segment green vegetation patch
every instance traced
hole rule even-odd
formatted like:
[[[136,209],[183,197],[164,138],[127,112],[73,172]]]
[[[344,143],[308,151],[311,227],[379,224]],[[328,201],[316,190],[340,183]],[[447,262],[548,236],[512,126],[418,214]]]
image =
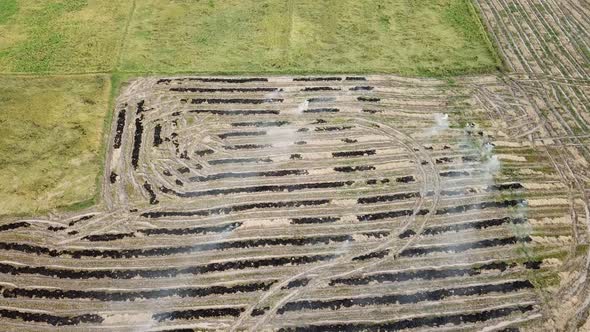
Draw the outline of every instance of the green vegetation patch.
[[[18,4],[16,0],[0,0],[0,24],[5,24],[18,10]]]
[[[106,1],[98,0],[0,0],[0,72],[87,72],[108,71],[114,68],[118,54],[121,38],[131,6],[131,0]],[[14,14],[18,9],[18,15]]]
[[[121,71],[144,72],[257,73],[372,72],[427,76],[485,72],[494,70],[500,63],[490,44],[469,0],[398,0],[376,1],[338,0],[226,0],[222,1],[156,0],[139,0],[129,27],[129,33],[122,55]]]
[[[59,207],[65,207],[76,204],[82,206],[92,204],[97,190],[97,177],[100,172],[102,163],[101,149],[103,125],[106,114],[111,82],[107,76],[88,76],[80,77],[0,77],[0,126],[2,130],[0,137],[0,207],[0,215],[27,214],[37,214]]]

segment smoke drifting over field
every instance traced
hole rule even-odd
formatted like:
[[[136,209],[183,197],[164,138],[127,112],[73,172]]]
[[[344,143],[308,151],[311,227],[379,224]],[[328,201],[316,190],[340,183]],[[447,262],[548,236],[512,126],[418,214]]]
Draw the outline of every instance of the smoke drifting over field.
[[[42,222],[28,220],[0,228],[0,249],[13,257],[0,264],[0,272],[7,276],[2,299],[21,306],[34,300],[40,308],[57,300],[60,305],[51,316],[30,316],[16,309],[1,315],[11,321],[23,320],[46,324],[133,330],[149,330],[181,328],[231,330],[308,330],[317,327],[351,330],[401,328],[425,329],[450,324],[454,327],[484,329],[507,323],[540,321],[542,287],[539,279],[556,271],[557,264],[546,266],[546,257],[564,246],[535,235],[547,231],[545,224],[532,222],[531,209],[536,218],[552,218],[561,210],[543,208],[544,201],[528,201],[546,195],[555,175],[549,171],[528,176],[534,187],[506,175],[513,167],[529,167],[520,146],[512,147],[495,127],[485,127],[484,101],[473,97],[474,84],[489,85],[489,79],[449,87],[444,81],[407,79],[379,76],[332,76],[328,77],[242,77],[238,78],[186,77],[138,80],[119,99],[106,172],[104,196],[108,211],[52,222],[51,230]],[[456,108],[474,105],[460,120]],[[572,228],[551,226],[551,230],[567,234]],[[31,241],[19,241],[26,231]],[[32,280],[33,289],[19,280]],[[79,316],[70,315],[74,307]]]

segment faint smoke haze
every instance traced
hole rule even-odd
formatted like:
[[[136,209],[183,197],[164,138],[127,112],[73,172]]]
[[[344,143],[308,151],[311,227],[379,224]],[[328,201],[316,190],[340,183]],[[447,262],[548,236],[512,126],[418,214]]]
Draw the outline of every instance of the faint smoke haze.
[[[435,124],[430,128],[427,131],[428,136],[433,136],[441,134],[444,131],[449,128],[449,115],[445,113],[435,113],[434,116]]]
[[[308,109],[309,105],[309,102],[310,101],[306,100],[304,101],[298,105],[296,112],[297,114],[301,114],[305,111],[304,110]]]

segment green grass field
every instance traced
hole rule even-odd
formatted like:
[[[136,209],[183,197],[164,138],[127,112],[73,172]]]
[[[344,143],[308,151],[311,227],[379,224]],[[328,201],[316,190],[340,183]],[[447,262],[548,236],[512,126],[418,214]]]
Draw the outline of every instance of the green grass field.
[[[24,0],[0,0],[0,72],[50,72],[54,73],[89,72],[108,72],[114,69],[122,36],[131,6],[131,0],[72,0],[68,1]],[[8,9],[7,14],[1,14],[3,7]]]
[[[120,69],[124,71],[156,72],[256,72],[299,73],[330,72],[373,72],[423,76],[492,71],[497,64],[494,54],[490,51],[476,17],[471,14],[469,1],[459,0],[399,0],[377,1],[339,0],[318,1],[314,0],[270,0],[248,1],[239,0],[213,1],[181,1],[142,0],[138,3],[124,48]]]
[[[0,77],[0,125],[2,132],[0,141],[0,214],[14,214],[41,213],[57,207],[66,207],[74,205],[87,205],[94,201],[97,185],[96,179],[101,166],[102,125],[107,112],[110,84],[108,76],[98,76],[91,75],[83,77],[31,77],[27,76],[15,77]]]
[[[0,215],[39,213],[76,203],[76,207],[87,206],[96,197],[97,187],[94,182],[101,168],[101,130],[109,115],[108,107],[122,78],[151,74],[189,73],[202,74],[258,73],[273,74],[322,73],[388,73],[412,76],[443,76],[494,71],[502,65],[488,40],[469,0],[222,0],[0,0],[0,122],[5,130],[0,140]],[[110,90],[109,77],[116,88]]]

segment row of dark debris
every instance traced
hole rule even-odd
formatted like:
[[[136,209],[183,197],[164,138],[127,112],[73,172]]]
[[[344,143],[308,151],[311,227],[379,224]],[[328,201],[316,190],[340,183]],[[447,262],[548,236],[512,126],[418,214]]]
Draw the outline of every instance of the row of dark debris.
[[[171,288],[151,290],[123,291],[81,290],[41,289],[12,288],[0,286],[0,293],[3,298],[34,298],[57,299],[87,299],[107,302],[124,301],[149,300],[175,296],[183,298],[190,297],[204,297],[214,295],[220,295],[242,293],[247,293],[268,290],[276,281],[269,282],[259,282],[235,285],[231,286],[216,286],[192,288],[187,287],[179,288]]]
[[[360,166],[350,166],[334,167],[334,171],[339,172],[345,173],[358,172],[374,171],[376,169],[375,166],[371,165],[362,165]]]
[[[0,309],[0,318],[18,319],[26,322],[45,323],[54,326],[66,326],[77,325],[83,323],[88,323],[99,324],[103,322],[104,318],[95,314],[87,314],[75,316],[60,316],[49,314],[34,312],[25,312],[14,310],[4,309]]]
[[[232,126],[237,127],[280,127],[286,125],[290,123],[289,121],[255,121],[253,122],[235,122],[231,123]]]
[[[304,91],[310,91],[308,92],[317,91],[341,91],[341,88],[338,88],[326,86],[322,86],[320,87],[306,87],[301,90]]]
[[[204,150],[199,150],[195,151],[195,155],[196,154],[201,157],[205,156],[206,155],[213,154],[215,151],[211,149],[202,149]]]
[[[409,209],[405,209],[403,210],[399,210],[373,213],[361,215],[357,215],[357,220],[362,222],[367,221],[372,221],[386,219],[403,217],[404,216],[418,215],[420,216],[428,214],[430,211],[427,209],[423,209],[416,211]]]
[[[386,195],[372,196],[368,197],[364,197],[357,199],[357,204],[371,204],[403,200],[420,197],[420,192],[407,192],[405,193],[401,193]]]
[[[229,88],[194,88],[178,87],[176,88],[170,88],[169,91],[178,92],[185,92],[204,93],[227,92],[271,92],[282,91],[282,89],[276,88],[257,87],[251,88],[239,88],[235,87]]]
[[[212,189],[200,191],[179,192],[162,186],[160,189],[163,193],[170,194],[180,197],[187,198],[191,198],[207,196],[227,195],[232,194],[270,192],[291,192],[312,189],[321,189],[340,188],[346,186],[350,186],[354,184],[354,181],[340,181],[336,182],[306,183],[295,184],[275,185],[263,185],[247,187],[239,187],[219,189]]]
[[[511,236],[513,237],[502,238],[486,239],[473,242],[450,245],[410,248],[406,249],[400,253],[400,256],[406,257],[410,257],[431,254],[429,253],[446,252],[463,252],[469,250],[479,249],[500,246],[511,245],[530,242],[533,240],[528,236],[521,237]]]
[[[206,93],[227,92],[225,93],[238,92],[242,92],[246,93],[253,92],[279,92],[284,90],[279,88],[261,87],[239,88],[235,87],[229,88],[207,88],[185,87],[177,87],[175,88],[170,88],[169,91],[178,92]],[[338,87],[322,86],[317,87],[306,87],[301,90],[304,91],[309,92],[324,91],[341,91],[342,89]],[[375,88],[371,86],[355,86],[348,89],[354,91],[369,91]]]
[[[307,109],[303,110],[303,113],[336,113],[340,111],[338,108],[314,108],[312,109]]]
[[[123,279],[144,278],[148,279],[161,278],[173,278],[183,274],[193,275],[234,270],[253,269],[265,267],[271,267],[307,264],[335,259],[337,255],[311,255],[309,256],[302,256],[280,257],[213,263],[202,265],[174,268],[154,269],[105,269],[81,270],[44,267],[16,266],[0,263],[0,273],[15,275],[37,275],[63,279],[102,279],[106,278],[115,279]]]
[[[240,131],[236,132],[229,132],[223,133],[218,135],[219,138],[224,139],[232,137],[246,137],[259,136],[263,136],[267,134],[265,131]]]
[[[253,104],[274,103],[282,103],[284,99],[276,98],[250,99],[241,98],[191,98],[191,104],[205,104],[203,103],[210,104]]]
[[[357,100],[363,102],[378,102],[382,99],[376,97],[372,97],[361,96],[357,97]]]
[[[354,128],[353,126],[329,126],[327,127],[316,127],[315,130],[317,132],[324,132],[341,131],[348,130]]]
[[[302,82],[309,81],[343,81],[342,77],[297,77],[292,79],[294,80],[292,81],[304,81]],[[343,80],[354,81],[363,81],[367,79],[363,77],[355,77],[349,76],[351,77],[347,77]]]
[[[163,79],[159,79],[156,84],[167,84],[173,81],[179,82],[188,80],[189,81],[193,81],[211,83],[239,83],[262,82],[268,82],[268,78],[200,78],[188,77],[190,78],[185,78]]]
[[[157,80],[157,84],[167,84],[173,81],[179,82],[186,81],[193,81],[211,83],[239,83],[262,82],[268,82],[268,78],[255,77],[253,78],[212,78],[206,77],[202,78],[198,77],[190,77],[186,78],[165,78]],[[342,77],[295,77],[292,81],[342,81],[343,79]],[[348,76],[343,80],[354,81],[363,81],[367,79],[364,77],[352,76]]]
[[[68,223],[68,226],[73,226],[80,222],[92,219],[95,215],[89,214],[91,215],[87,215],[79,217],[78,218],[73,220]]]
[[[332,286],[341,284],[346,285],[366,285],[372,283],[384,283],[403,282],[413,280],[432,280],[459,277],[474,276],[479,275],[488,271],[497,270],[503,272],[508,269],[517,267],[521,264],[514,262],[509,262],[495,262],[463,268],[447,268],[415,270],[411,271],[390,272],[373,274],[367,276],[359,277],[340,278],[332,279],[329,284]],[[541,260],[533,260],[522,263],[523,268],[536,270],[540,269],[542,262]]]
[[[252,163],[269,163],[273,162],[273,160],[267,157],[263,158],[237,158],[217,159],[206,161],[211,165],[218,165],[231,164]]]
[[[369,150],[355,151],[335,152],[332,153],[332,156],[336,158],[347,157],[352,157],[369,156],[377,154],[375,149],[371,149]]]
[[[117,173],[113,171],[111,171],[109,178],[110,183],[112,184],[116,183],[116,182],[118,178],[119,177]]]
[[[242,178],[259,177],[280,177],[294,175],[308,175],[308,170],[294,169],[292,170],[261,171],[243,172],[238,173],[234,172],[229,172],[212,174],[204,176],[194,176],[188,179],[189,181],[196,182],[203,182],[233,178],[244,179]]]
[[[382,179],[370,179],[366,180],[366,184],[369,185],[376,185],[380,183],[380,184],[384,184],[392,182],[389,179],[385,178]]]
[[[143,184],[143,188],[148,192],[149,198],[149,203],[153,205],[158,204],[159,202],[155,193],[150,183],[146,182]]]
[[[249,115],[247,116],[256,115],[276,115],[280,114],[280,110],[191,110],[190,113],[203,114],[210,114],[226,116]]]
[[[229,150],[247,150],[258,149],[271,148],[273,144],[235,144],[237,145],[233,145],[223,146],[224,149]]]
[[[157,147],[163,143],[161,136],[162,127],[161,124],[157,124],[154,128],[154,133],[153,146],[156,147]]]
[[[352,185],[357,181],[335,181],[333,182],[321,182],[277,185],[260,185],[256,186],[213,189],[198,191],[180,192],[163,186],[159,188],[163,193],[185,198],[189,198],[246,193],[275,192],[289,192],[312,189],[320,189],[339,188]],[[367,204],[407,199],[414,197],[419,197],[419,193],[405,193],[362,198],[358,200],[358,204]],[[252,172],[252,174],[242,173],[233,173],[230,177],[226,172],[222,178],[242,178],[264,176],[284,176],[293,174],[274,175],[273,171],[268,172]],[[374,166],[344,166],[333,169],[338,172],[352,172],[373,170]],[[241,159],[235,160],[219,160],[221,164],[239,162],[254,162],[267,161],[254,158],[251,160],[245,160]],[[413,176],[408,177],[404,176],[396,178],[396,182],[403,183],[414,182]],[[211,178],[202,177],[199,181],[215,179],[222,179],[218,177]],[[381,183],[388,183],[389,179],[382,179]],[[194,177],[189,181],[195,181]],[[218,164],[217,162],[212,164]]]
[[[491,293],[506,293],[519,291],[525,289],[535,288],[529,280],[519,280],[495,284],[490,284],[469,286],[444,289],[440,289],[409,294],[394,294],[378,296],[372,296],[323,300],[305,300],[289,302],[277,310],[278,315],[287,312],[305,310],[320,310],[324,309],[337,310],[344,308],[397,304],[412,304],[427,301],[440,301],[452,296],[480,296]]]
[[[320,235],[318,236],[306,237],[300,238],[296,237],[290,238],[270,238],[228,241],[224,242],[204,243],[183,246],[128,249],[98,249],[58,250],[34,245],[13,243],[0,243],[0,249],[16,251],[39,255],[47,255],[51,257],[56,257],[67,256],[77,259],[86,257],[120,259],[127,258],[166,256],[216,250],[242,249],[271,246],[302,246],[349,242],[355,241],[351,235]],[[124,233],[113,236],[120,237],[125,237]],[[108,238],[109,234],[104,235]]]
[[[378,239],[382,238],[387,237],[391,234],[390,233],[389,231],[371,231],[373,232],[369,232],[361,233],[361,234],[368,237],[369,238],[374,238]]]
[[[453,252],[455,253],[470,250],[517,244],[520,243],[527,243],[533,240],[528,236],[524,237],[512,237],[504,238],[488,239],[472,242],[453,245],[439,246],[425,247],[409,248],[402,251],[399,255],[405,257],[411,257],[425,255],[432,253],[447,252]],[[377,251],[355,257],[353,260],[366,260],[378,258],[380,259],[389,255],[389,250],[384,250],[382,251]],[[400,238],[406,238],[415,235],[414,231],[410,230],[400,235]]]
[[[143,114],[135,119],[135,130],[133,147],[132,152],[132,158],[131,162],[133,167],[137,170],[139,164],[139,160],[142,142],[143,128]]]
[[[119,111],[117,118],[117,122],[116,129],[113,146],[114,149],[119,149],[121,146],[122,140],[122,136],[124,131],[126,118],[126,110],[124,109]]]
[[[238,317],[246,310],[241,307],[237,307],[229,308],[216,308],[198,309],[175,311],[154,314],[151,319],[161,322],[171,320],[176,320],[180,319],[184,320],[188,320],[204,318],[219,317],[229,316],[234,317]]]
[[[291,224],[313,224],[330,223],[339,221],[341,219],[338,217],[304,217],[300,218],[291,218]]]
[[[423,230],[422,234],[427,235],[434,235],[449,232],[456,232],[469,229],[484,229],[489,227],[493,227],[502,225],[507,224],[517,225],[526,223],[528,221],[524,218],[503,217],[505,218],[497,218],[484,220],[451,225],[443,226],[435,226],[427,228]]]
[[[354,261],[361,261],[373,259],[381,259],[385,257],[389,254],[389,250],[380,250],[382,251],[377,251],[371,252],[367,254],[357,256],[352,259]]]
[[[13,222],[15,223],[3,224],[5,225],[0,225],[0,232],[8,231],[17,229],[22,228],[26,228],[31,226],[31,224],[27,222]]]
[[[481,322],[504,317],[517,313],[525,313],[534,310],[534,305],[517,305],[519,306],[506,307],[475,312],[462,313],[439,316],[421,317],[411,318],[390,322],[365,323],[361,322],[357,323],[334,323],[314,324],[296,327],[288,327],[279,329],[278,332],[317,332],[324,331],[368,332],[389,331],[397,331],[407,329],[412,329],[430,327],[440,327],[448,325],[458,325]]]
[[[241,204],[225,207],[214,208],[190,211],[159,211],[145,212],[140,215],[143,217],[150,218],[173,217],[208,216],[213,215],[228,214],[234,212],[241,212],[255,209],[274,208],[287,208],[311,206],[318,206],[328,204],[332,201],[328,199],[320,199],[318,200],[284,201],[278,202],[265,202]]]
[[[290,289],[294,288],[303,287],[307,285],[311,280],[308,278],[301,278],[289,282],[287,285],[282,287],[281,289]]]
[[[306,100],[310,103],[332,102],[336,101],[336,97],[313,97]]]
[[[470,204],[461,205],[452,207],[442,208],[438,209],[435,214],[439,215],[453,213],[463,213],[472,210],[481,210],[491,208],[505,208],[525,206],[527,205],[527,201],[524,199],[512,199],[514,200],[492,201]]]
[[[355,91],[370,91],[374,89],[374,87],[370,86],[356,86],[351,88],[348,90]]]
[[[244,223],[240,222],[233,222],[228,224],[223,225],[205,226],[201,227],[179,228],[159,228],[139,229],[137,232],[147,236],[156,235],[192,235],[201,234],[222,233],[231,232],[239,227]]]

